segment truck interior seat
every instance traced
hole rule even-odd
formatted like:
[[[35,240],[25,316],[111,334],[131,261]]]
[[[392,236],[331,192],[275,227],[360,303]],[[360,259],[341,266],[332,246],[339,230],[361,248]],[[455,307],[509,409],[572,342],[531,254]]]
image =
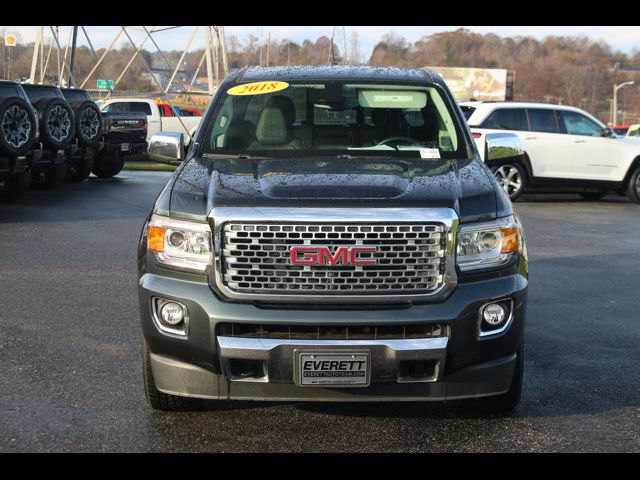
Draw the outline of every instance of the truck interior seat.
[[[288,107],[284,106],[284,103],[273,99],[279,97],[272,97],[265,105],[260,114],[255,133],[256,140],[247,148],[250,150],[272,150],[295,149],[303,149],[302,142],[298,138],[293,135],[291,126],[288,122],[291,118]]]

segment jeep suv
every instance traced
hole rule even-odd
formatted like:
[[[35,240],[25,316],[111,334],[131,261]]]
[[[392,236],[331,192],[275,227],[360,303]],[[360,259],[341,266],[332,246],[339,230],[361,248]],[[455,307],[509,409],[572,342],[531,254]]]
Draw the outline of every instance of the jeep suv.
[[[596,200],[608,193],[626,194],[634,203],[640,203],[640,143],[635,139],[619,136],[594,117],[582,110],[570,106],[528,102],[460,102],[481,155],[484,156],[487,135],[505,130],[518,136],[525,153],[523,157],[514,161],[509,159],[488,163],[499,182],[513,201],[526,191],[553,192],[577,192],[587,199]]]
[[[156,160],[183,161],[160,194],[143,227],[138,249],[140,313],[143,332],[144,385],[149,403],[155,409],[180,410],[198,407],[199,399],[299,400],[304,401],[364,401],[473,399],[494,410],[509,411],[519,401],[523,372],[523,338],[528,279],[527,256],[521,226],[509,199],[481,160],[463,116],[441,76],[428,70],[355,66],[245,68],[226,77],[207,109],[185,159],[182,134],[159,133],[150,140],[149,155]],[[515,136],[499,134],[488,155],[520,155]]]

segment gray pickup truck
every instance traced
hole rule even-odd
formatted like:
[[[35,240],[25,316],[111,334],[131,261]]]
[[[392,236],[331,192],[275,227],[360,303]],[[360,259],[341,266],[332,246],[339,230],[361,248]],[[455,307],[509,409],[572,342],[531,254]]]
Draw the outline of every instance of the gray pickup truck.
[[[158,197],[142,229],[138,252],[140,313],[143,332],[144,387],[151,407],[167,411],[197,408],[201,400],[410,401],[469,399],[494,411],[507,412],[518,403],[523,379],[524,326],[528,279],[527,254],[521,226],[506,195],[481,159],[465,120],[441,76],[425,69],[330,66],[253,68],[236,71],[224,80],[206,111],[186,156],[181,134],[158,134],[151,139],[148,154],[161,161],[183,160]],[[523,154],[515,136],[500,133],[492,140],[488,158]]]

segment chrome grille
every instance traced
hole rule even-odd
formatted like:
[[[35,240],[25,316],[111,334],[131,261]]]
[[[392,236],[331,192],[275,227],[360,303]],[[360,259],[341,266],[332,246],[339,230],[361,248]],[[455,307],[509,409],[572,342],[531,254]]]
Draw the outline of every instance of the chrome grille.
[[[222,225],[222,276],[225,286],[234,292],[272,294],[329,294],[352,295],[378,293],[395,294],[423,294],[432,292],[442,286],[445,269],[446,233],[445,226],[440,223],[355,224],[289,223],[267,223],[227,222]],[[328,247],[332,253],[338,247],[350,247],[355,246],[376,247],[376,252],[359,252],[358,260],[376,260],[376,265],[292,265],[290,258],[290,248],[295,247]]]

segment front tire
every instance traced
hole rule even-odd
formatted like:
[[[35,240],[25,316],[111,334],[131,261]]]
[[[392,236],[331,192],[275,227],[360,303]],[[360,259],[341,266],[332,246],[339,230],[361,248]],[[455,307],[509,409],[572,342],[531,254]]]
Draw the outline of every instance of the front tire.
[[[514,202],[523,192],[527,183],[527,177],[524,169],[519,163],[511,163],[492,167],[491,169],[499,185],[502,189],[509,197]]]
[[[635,170],[631,176],[627,189],[627,195],[630,200],[636,204],[640,204],[640,165],[638,165]]]
[[[114,154],[108,155],[110,154],[100,153],[95,159],[92,171],[98,178],[110,178],[120,173],[124,166],[124,158],[122,155]]]
[[[143,341],[143,375],[145,394],[148,402],[152,409],[163,411],[189,411],[201,409],[202,402],[200,399],[185,397],[163,393],[156,388],[151,367],[150,356],[150,351],[145,341]]]
[[[67,173],[66,180],[70,182],[80,182],[88,178],[91,173],[93,168],[94,162],[93,158],[89,158],[84,160],[80,165],[70,166]]]

